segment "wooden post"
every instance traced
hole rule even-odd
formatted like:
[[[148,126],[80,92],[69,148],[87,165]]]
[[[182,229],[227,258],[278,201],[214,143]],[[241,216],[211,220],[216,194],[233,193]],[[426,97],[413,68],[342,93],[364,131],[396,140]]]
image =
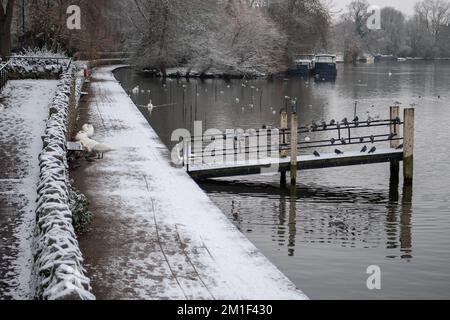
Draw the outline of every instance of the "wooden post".
[[[286,111],[287,110],[282,110],[281,113],[280,127],[281,133],[281,142],[282,146],[280,147],[284,148],[286,143],[287,143],[287,136],[286,131],[288,127],[288,115]],[[280,184],[282,188],[286,187],[286,171],[282,169],[281,173]],[[280,150],[280,158],[286,158],[287,156],[287,150]]]
[[[294,108],[291,118],[291,171],[290,169],[291,175],[291,187],[295,187],[296,186],[297,174],[297,156],[298,134],[298,120],[296,108]]]
[[[400,112],[400,108],[397,106],[391,106],[390,109],[390,118],[391,122],[390,127],[390,134],[395,134],[394,139],[398,139],[399,138],[400,130],[400,124],[393,122],[395,119],[399,118]],[[391,178],[390,176],[391,184],[395,185],[396,183],[398,186],[399,176],[399,170],[400,166],[399,161],[395,160],[390,162],[390,170]],[[398,147],[400,143],[400,140],[391,140],[390,143],[390,147],[394,149]]]
[[[414,142],[414,135],[415,113],[415,108],[408,108],[404,110],[404,154],[403,158],[404,172],[404,183],[407,185],[412,185],[413,181],[413,164]]]

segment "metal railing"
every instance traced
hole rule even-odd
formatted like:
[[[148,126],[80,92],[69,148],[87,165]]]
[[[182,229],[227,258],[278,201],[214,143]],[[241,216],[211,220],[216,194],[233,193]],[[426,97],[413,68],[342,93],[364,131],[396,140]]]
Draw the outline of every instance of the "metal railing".
[[[8,80],[8,70],[7,68],[9,64],[9,62],[4,63],[6,64],[0,65],[0,94],[5,86]]]
[[[183,164],[189,172],[189,165],[203,158],[207,146],[214,142],[218,142],[218,148],[213,151],[208,157],[219,157],[243,155],[247,157],[250,155],[259,158],[260,155],[267,156],[267,152],[273,151],[275,147],[280,152],[285,151],[287,155],[291,153],[291,139],[292,131],[290,128],[284,129],[273,128],[275,129],[255,129],[252,133],[230,134],[223,133],[214,135],[207,135],[191,137],[183,139],[181,148],[182,154]],[[405,124],[399,118],[394,119],[373,120],[363,121],[355,121],[343,123],[335,122],[328,124],[323,123],[319,125],[304,126],[298,127],[297,133],[309,136],[308,140],[298,140],[297,145],[297,155],[300,150],[313,150],[319,148],[325,148],[355,145],[374,144],[384,142],[391,142],[398,141],[399,146],[404,139],[400,134],[400,127]],[[381,127],[390,128],[389,132],[370,133],[364,132],[354,133],[355,130],[380,128]],[[316,139],[312,138],[318,133],[322,133]],[[251,139],[258,142],[257,144],[251,143]]]

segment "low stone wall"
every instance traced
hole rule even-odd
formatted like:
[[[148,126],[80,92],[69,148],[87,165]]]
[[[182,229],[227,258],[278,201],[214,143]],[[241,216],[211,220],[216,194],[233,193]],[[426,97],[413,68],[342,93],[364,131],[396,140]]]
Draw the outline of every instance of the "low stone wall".
[[[77,80],[77,71],[75,67],[71,67],[68,71],[63,74],[55,96],[50,107],[50,114],[43,139],[44,148],[39,157],[40,171],[40,182],[38,186],[38,195],[36,215],[35,247],[34,258],[34,272],[36,284],[36,290],[35,295],[37,299],[56,300],[76,299],[87,300],[92,300],[96,297],[91,293],[90,280],[86,277],[83,265],[83,259],[73,226],[73,217],[70,207],[70,187],[69,172],[66,154],[66,142],[71,111],[78,102],[82,83]]]

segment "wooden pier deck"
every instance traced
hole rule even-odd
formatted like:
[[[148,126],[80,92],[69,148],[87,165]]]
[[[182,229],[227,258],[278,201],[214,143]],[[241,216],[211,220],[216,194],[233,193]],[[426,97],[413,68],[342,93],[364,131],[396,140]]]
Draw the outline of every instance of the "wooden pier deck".
[[[318,157],[311,155],[301,155],[297,157],[297,170],[322,169],[320,168],[337,167],[368,164],[380,163],[403,160],[403,150],[399,150],[392,148],[387,149],[381,149],[372,154],[363,153],[354,151],[346,152],[342,155],[337,155],[334,153],[322,154]],[[197,179],[205,179],[256,174],[263,174],[263,170],[277,165],[277,172],[290,171],[291,167],[291,157],[284,158],[274,158],[258,159],[239,162],[214,164],[208,164],[190,165],[188,171],[192,178]]]

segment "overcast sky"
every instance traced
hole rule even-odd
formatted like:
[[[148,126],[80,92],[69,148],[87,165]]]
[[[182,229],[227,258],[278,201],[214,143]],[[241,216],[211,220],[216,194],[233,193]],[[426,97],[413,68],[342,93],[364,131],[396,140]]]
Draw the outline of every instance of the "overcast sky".
[[[415,3],[419,0],[368,0],[368,2],[372,5],[378,5],[382,7],[389,6],[393,7],[407,14],[408,15],[412,15],[414,8]],[[345,9],[346,5],[350,3],[353,0],[334,0],[336,10],[337,9]]]

